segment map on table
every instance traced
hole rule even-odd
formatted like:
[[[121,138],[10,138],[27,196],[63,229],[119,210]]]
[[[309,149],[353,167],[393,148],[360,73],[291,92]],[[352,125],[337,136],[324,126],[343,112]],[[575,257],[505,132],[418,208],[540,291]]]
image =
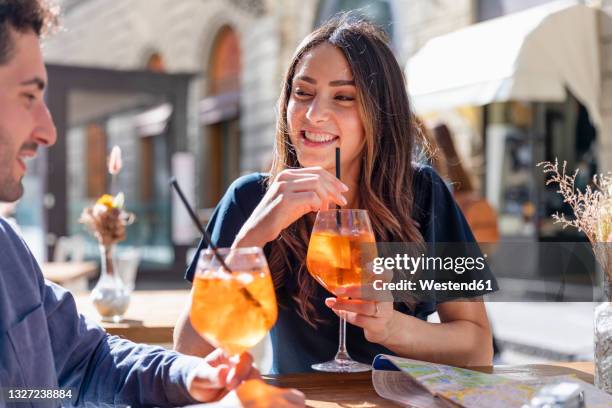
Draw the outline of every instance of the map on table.
[[[612,397],[591,385],[571,375],[547,377],[526,381],[519,381],[498,375],[488,374],[460,368],[386,355],[380,355],[375,358],[373,365],[373,381],[374,387],[380,396],[411,407],[424,408],[432,407],[441,408],[455,407],[476,408],[516,408],[528,403],[541,387],[548,384],[570,382],[579,384],[585,393],[586,408],[608,408],[612,406]]]

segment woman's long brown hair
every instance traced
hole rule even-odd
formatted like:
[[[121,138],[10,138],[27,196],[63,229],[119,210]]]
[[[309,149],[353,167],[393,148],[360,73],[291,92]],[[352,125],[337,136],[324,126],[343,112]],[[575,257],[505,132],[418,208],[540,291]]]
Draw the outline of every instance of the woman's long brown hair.
[[[413,172],[412,161],[417,130],[409,104],[403,74],[388,44],[387,37],[379,28],[354,15],[347,13],[334,18],[306,37],[297,50],[287,71],[279,100],[274,157],[268,181],[269,186],[283,169],[301,167],[289,137],[287,122],[287,106],[290,98],[295,70],[303,55],[322,43],[332,44],[342,51],[352,71],[358,94],[357,98],[365,135],[365,142],[361,156],[361,167],[358,179],[358,206],[368,210],[377,242],[411,242],[422,243],[423,239],[413,217]],[[297,274],[298,289],[292,295],[298,305],[300,316],[313,326],[318,320],[310,300],[318,284],[308,273],[305,263],[310,232],[312,226],[308,216],[304,216],[286,229],[270,245],[269,262],[276,288],[282,286],[289,274]]]

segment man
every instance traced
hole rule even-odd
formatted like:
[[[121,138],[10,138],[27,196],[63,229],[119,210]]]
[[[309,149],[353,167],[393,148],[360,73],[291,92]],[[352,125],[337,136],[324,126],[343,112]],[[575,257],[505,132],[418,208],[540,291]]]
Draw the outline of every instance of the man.
[[[15,397],[23,396],[19,389],[52,389],[64,395],[63,405],[158,405],[163,406],[215,401],[227,395],[221,402],[222,406],[303,406],[303,395],[296,391],[279,389],[265,385],[259,379],[252,379],[240,385],[242,380],[259,377],[248,354],[241,355],[238,361],[230,361],[218,350],[204,359],[183,355],[157,347],[140,345],[106,334],[101,328],[77,313],[74,300],[67,290],[44,280],[39,268],[26,245],[4,219],[0,218],[0,407],[16,405]],[[26,170],[26,161],[35,156],[39,146],[52,146],[56,140],[56,131],[43,97],[47,78],[38,38],[56,18],[43,0],[0,0],[0,201],[15,201],[23,195],[22,179]],[[58,400],[41,399],[29,402],[34,406],[58,406]]]

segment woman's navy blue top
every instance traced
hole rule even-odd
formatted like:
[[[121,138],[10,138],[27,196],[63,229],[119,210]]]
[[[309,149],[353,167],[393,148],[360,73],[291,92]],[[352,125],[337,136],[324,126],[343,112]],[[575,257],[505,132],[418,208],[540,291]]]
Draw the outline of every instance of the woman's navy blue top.
[[[338,346],[338,331],[339,319],[324,303],[324,299],[331,295],[319,285],[311,301],[316,308],[317,316],[324,323],[318,323],[316,329],[304,321],[297,312],[298,306],[292,295],[297,287],[296,274],[287,273],[284,286],[277,288],[276,292],[279,309],[278,319],[271,331],[271,338],[273,350],[273,373],[281,374],[312,371],[311,364],[330,360],[334,357]],[[474,237],[463,215],[456,204],[444,181],[428,166],[415,167],[413,187],[415,202],[413,219],[418,222],[420,231],[426,243],[441,242],[474,242]],[[266,193],[265,174],[254,173],[239,178],[229,188],[214,211],[207,228],[214,244],[219,247],[230,247],[239,231],[260,201]],[[353,359],[370,364],[378,353],[395,354],[379,344],[367,341],[361,328],[347,324],[347,348]],[[394,303],[395,310],[426,320],[427,316],[436,311],[436,302],[420,302],[412,311],[403,303]],[[192,282],[200,250],[207,245],[201,240],[197,253],[186,273],[186,279]]]

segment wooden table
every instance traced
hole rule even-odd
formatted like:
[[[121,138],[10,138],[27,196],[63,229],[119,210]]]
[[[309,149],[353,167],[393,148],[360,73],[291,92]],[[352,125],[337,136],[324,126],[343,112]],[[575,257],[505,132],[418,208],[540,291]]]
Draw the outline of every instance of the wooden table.
[[[46,262],[41,265],[42,274],[45,278],[53,282],[63,286],[68,286],[73,283],[90,277],[96,274],[98,267],[96,262]]]
[[[159,291],[134,291],[131,296],[130,303],[123,322],[119,323],[113,323],[101,322],[108,333],[126,338],[135,342],[152,343],[173,343],[173,330],[180,313],[188,302],[190,293],[188,290],[161,290]],[[75,294],[78,311],[82,314],[99,322],[100,318],[89,298],[89,293]]]
[[[365,373],[346,374],[326,373],[312,373],[275,376],[265,376],[266,382],[278,386],[296,388],[302,391],[306,395],[308,407],[321,408],[341,408],[353,407],[358,408],[381,407],[398,407],[399,405],[378,396],[374,390],[371,379],[371,372]],[[556,363],[548,365],[530,365],[483,367],[473,368],[477,371],[496,374],[502,374],[517,380],[526,380],[541,377],[570,374],[574,374],[586,382],[593,383],[593,362],[580,362],[578,363]]]

